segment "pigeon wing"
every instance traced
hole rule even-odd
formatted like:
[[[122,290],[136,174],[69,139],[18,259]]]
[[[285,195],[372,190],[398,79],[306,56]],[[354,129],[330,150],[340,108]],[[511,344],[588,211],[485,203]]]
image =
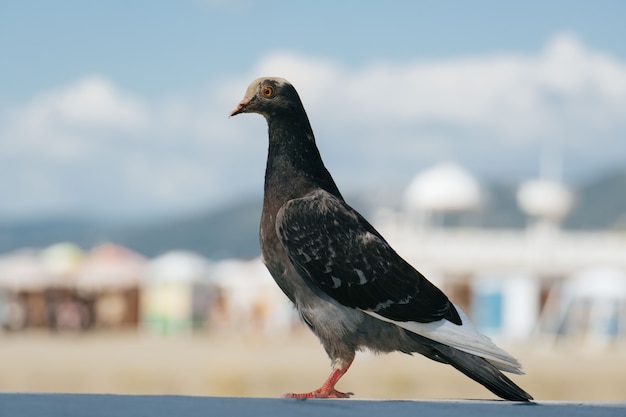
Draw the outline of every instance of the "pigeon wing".
[[[323,190],[316,190],[303,197],[287,201],[278,213],[276,220],[276,231],[291,261],[301,276],[343,305],[379,315],[388,320],[428,323],[444,319],[460,325],[461,319],[454,306],[442,292],[399,256],[384,239],[361,215],[342,200]]]

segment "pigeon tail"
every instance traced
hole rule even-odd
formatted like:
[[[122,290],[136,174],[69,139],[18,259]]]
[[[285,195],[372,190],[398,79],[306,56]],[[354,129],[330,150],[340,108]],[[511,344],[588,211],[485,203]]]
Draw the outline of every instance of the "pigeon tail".
[[[462,321],[462,325],[457,325],[445,319],[440,320],[428,323],[424,323],[409,321],[397,321],[388,319],[376,313],[364,311],[372,316],[384,321],[392,323],[411,332],[442,344],[447,345],[459,350],[482,358],[500,370],[516,374],[523,374],[521,365],[516,359],[493,343],[490,338],[480,333],[473,325],[469,319],[459,307],[454,305]]]
[[[435,348],[445,360],[449,364],[470,378],[479,383],[498,396],[509,401],[526,402],[533,400],[532,396],[526,392],[498,370],[494,365],[482,358],[442,344],[436,344]]]

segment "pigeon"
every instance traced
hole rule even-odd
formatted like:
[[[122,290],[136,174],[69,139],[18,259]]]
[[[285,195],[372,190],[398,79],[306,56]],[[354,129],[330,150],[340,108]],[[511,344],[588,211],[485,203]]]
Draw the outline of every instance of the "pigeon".
[[[347,398],[353,393],[337,391],[335,386],[351,365],[357,351],[368,350],[378,353],[398,351],[408,354],[418,353],[438,362],[450,365],[504,399],[528,403],[533,398],[500,371],[523,375],[520,363],[477,330],[460,308],[453,304],[444,293],[401,257],[369,222],[346,202],[322,160],[308,117],[297,91],[287,80],[276,77],[258,78],[250,84],[243,99],[230,113],[230,117],[243,113],[256,113],[265,117],[268,127],[269,144],[264,183],[264,196],[259,235],[263,262],[280,288],[294,305],[302,320],[319,339],[331,361],[331,373],[319,389],[310,392],[283,394],[290,398]]]

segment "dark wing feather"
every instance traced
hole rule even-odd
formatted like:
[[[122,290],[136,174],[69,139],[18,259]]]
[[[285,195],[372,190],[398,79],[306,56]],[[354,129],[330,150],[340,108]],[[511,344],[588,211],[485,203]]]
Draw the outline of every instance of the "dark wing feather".
[[[325,191],[319,190],[309,193],[304,197],[288,201],[279,211],[276,221],[276,232],[290,259],[302,277],[345,306],[375,312],[391,320],[402,321],[433,322],[444,318],[461,325],[461,320],[455,308],[444,294],[398,255],[374,228],[362,216],[343,201]]]

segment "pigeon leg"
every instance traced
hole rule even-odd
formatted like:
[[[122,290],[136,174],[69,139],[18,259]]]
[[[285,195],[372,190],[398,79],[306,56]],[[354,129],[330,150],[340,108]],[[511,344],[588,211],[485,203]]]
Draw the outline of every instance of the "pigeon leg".
[[[311,392],[303,393],[291,393],[283,394],[283,398],[296,398],[300,399],[313,398],[348,398],[354,393],[350,392],[345,393],[337,390],[334,387],[341,377],[346,373],[352,362],[352,360],[348,361],[338,360],[335,364],[328,378],[320,388]]]

